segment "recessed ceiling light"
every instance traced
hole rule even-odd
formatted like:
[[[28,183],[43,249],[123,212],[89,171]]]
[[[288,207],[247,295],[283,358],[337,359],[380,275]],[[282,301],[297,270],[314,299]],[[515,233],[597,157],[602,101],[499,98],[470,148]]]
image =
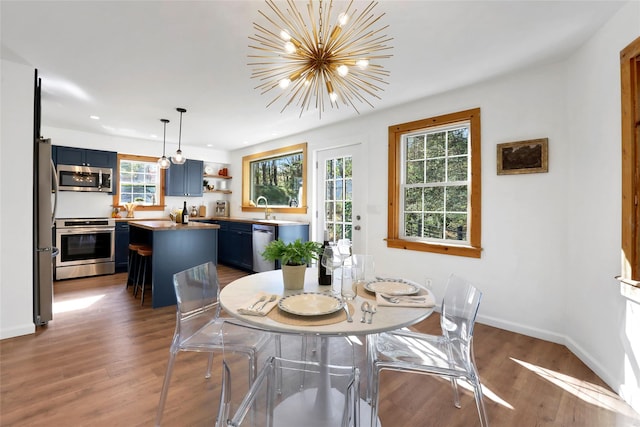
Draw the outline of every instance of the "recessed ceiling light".
[[[91,115],[90,118],[94,120],[99,120],[100,118],[100,117],[95,115]]]
[[[155,134],[150,134],[150,137],[153,138],[157,138],[157,135]]]
[[[214,146],[212,145],[214,144],[208,144],[205,146],[210,147]]]

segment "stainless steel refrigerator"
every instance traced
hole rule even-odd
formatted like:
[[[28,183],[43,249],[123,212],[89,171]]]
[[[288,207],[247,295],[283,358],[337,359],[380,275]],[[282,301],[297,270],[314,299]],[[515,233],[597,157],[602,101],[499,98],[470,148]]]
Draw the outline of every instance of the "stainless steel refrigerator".
[[[38,326],[47,324],[53,318],[53,261],[59,250],[53,246],[53,229],[57,200],[57,175],[52,158],[51,140],[41,138],[40,132],[41,116],[41,81],[38,77],[38,73],[35,69],[34,96],[34,125],[33,129],[34,145],[33,170],[34,176],[33,189],[33,308],[34,324]]]
[[[53,291],[53,261],[59,250],[53,246],[53,228],[57,195],[57,178],[54,165],[51,156],[51,141],[47,139],[37,139],[35,143],[34,161],[35,165],[34,172],[34,285],[34,324],[39,325],[44,325],[52,319]]]

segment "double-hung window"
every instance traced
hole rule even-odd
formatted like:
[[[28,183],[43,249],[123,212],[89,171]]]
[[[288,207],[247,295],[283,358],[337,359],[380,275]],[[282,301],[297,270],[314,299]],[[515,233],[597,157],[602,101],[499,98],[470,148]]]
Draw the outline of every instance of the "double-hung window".
[[[389,202],[388,246],[407,249],[443,253],[473,257],[479,257],[481,249],[480,242],[480,109],[476,109],[389,127],[389,180]]]
[[[136,203],[136,210],[164,210],[164,174],[157,164],[157,159],[151,157],[122,154],[118,154],[118,190],[117,195],[114,195],[113,206],[122,206],[126,203]]]

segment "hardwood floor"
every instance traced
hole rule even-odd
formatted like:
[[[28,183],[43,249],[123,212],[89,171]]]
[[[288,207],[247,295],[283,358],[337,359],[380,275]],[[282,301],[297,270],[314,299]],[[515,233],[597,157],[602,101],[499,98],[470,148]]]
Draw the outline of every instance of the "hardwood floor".
[[[0,341],[0,426],[149,426],[153,425],[175,323],[175,307],[152,309],[148,297],[143,308],[124,285],[126,274],[55,282],[55,319],[34,334]],[[491,426],[640,426],[640,417],[601,381],[598,377],[563,346],[478,324],[475,336],[476,360],[486,392],[485,402]],[[461,409],[454,408],[449,383],[429,376],[383,372],[380,416],[384,427],[443,426],[477,426],[479,422],[472,393],[463,391]],[[179,353],[164,414],[164,426],[211,426],[216,414],[220,375],[216,368],[211,379],[205,381],[206,354]],[[439,316],[435,314],[415,327],[422,332],[439,333]],[[245,274],[219,265],[220,282],[224,284]]]

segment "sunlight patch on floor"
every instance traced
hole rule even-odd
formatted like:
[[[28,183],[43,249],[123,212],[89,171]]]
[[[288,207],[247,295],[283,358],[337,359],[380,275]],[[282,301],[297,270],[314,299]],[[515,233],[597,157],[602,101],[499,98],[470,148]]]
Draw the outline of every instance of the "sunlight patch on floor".
[[[89,307],[104,297],[106,295],[102,294],[88,297],[74,299],[65,301],[55,302],[53,304],[53,313],[56,314],[84,309]]]
[[[616,394],[604,387],[585,381],[577,379],[568,375],[564,374],[522,361],[517,359],[512,358],[510,359],[529,370],[587,403],[591,404],[616,413],[631,417],[637,417],[637,414]]]
[[[482,390],[484,397],[489,399],[498,404],[508,409],[512,410],[516,409],[512,405],[503,399],[483,384],[481,384]],[[464,389],[468,391],[473,394],[474,390],[472,386],[467,382],[462,380],[457,381],[459,387]]]

